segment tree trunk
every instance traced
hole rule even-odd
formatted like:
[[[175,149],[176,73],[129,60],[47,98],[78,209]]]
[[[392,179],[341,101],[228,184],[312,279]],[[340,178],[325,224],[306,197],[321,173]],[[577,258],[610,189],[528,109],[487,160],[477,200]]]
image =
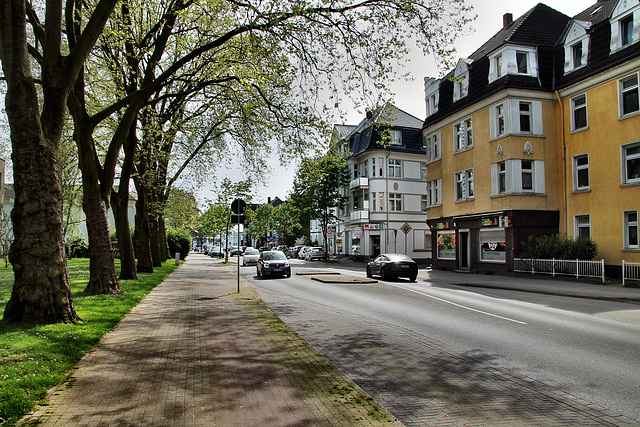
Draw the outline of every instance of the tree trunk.
[[[125,197],[120,190],[112,195],[112,206],[116,228],[116,233],[120,255],[120,273],[119,280],[134,280],[138,278],[135,259],[135,252],[133,242],[131,235],[130,225],[128,215],[128,185]]]
[[[58,174],[58,150],[65,113],[66,94],[50,73],[45,76],[49,86],[46,95],[62,102],[45,103],[41,118],[38,98],[27,54],[27,37],[25,27],[25,7],[22,1],[2,1],[0,9],[0,57],[7,84],[5,107],[11,130],[12,154],[15,195],[14,207],[12,213],[14,239],[9,255],[13,267],[15,278],[12,294],[4,312],[4,319],[9,322],[40,323],[77,323],[80,319],[75,311],[68,278],[62,222],[62,197]]]
[[[153,273],[153,262],[151,252],[149,230],[149,226],[147,218],[146,203],[144,200],[144,193],[139,186],[138,189],[138,199],[136,203],[135,232],[136,238],[136,252],[138,259],[137,271],[140,272]]]

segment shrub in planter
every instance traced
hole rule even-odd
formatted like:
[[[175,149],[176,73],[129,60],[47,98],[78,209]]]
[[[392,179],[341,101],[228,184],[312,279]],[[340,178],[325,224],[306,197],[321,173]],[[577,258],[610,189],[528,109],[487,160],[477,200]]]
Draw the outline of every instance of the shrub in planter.
[[[190,250],[191,244],[191,238],[190,234],[185,230],[181,230],[171,229],[167,231],[167,241],[169,248],[170,253],[173,258],[176,252],[180,252],[180,258],[185,260]]]

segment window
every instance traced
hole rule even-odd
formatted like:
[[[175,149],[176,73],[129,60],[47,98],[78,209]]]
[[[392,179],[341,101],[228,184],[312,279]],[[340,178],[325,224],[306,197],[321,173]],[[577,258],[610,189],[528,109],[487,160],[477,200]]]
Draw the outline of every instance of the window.
[[[528,74],[528,57],[527,52],[517,51],[516,54],[516,59],[518,74]]]
[[[633,29],[634,25],[633,18],[633,14],[632,14],[620,20],[621,46],[625,46],[633,42]]]
[[[507,189],[506,188],[506,162],[502,162],[498,164],[498,193],[503,194],[501,193],[506,193]]]
[[[390,193],[389,196],[389,210],[392,211],[402,211],[402,195],[397,193]]]
[[[422,212],[426,212],[428,207],[428,196],[426,195],[422,195],[421,198],[421,210]]]
[[[440,142],[439,133],[435,133],[430,135],[426,138],[426,142],[427,146],[426,145],[427,162],[432,162],[440,159]]]
[[[532,133],[532,115],[531,103],[527,102],[519,102],[520,131],[522,133]]]
[[[576,156],[573,158],[574,178],[574,190],[577,191],[585,190],[589,189],[590,185],[589,180],[589,158],[587,153],[582,155]]]
[[[533,176],[534,172],[533,167],[533,162],[526,160],[522,160],[521,168],[522,178],[522,191],[533,191]]]
[[[353,178],[357,178],[358,176],[358,166],[357,164],[353,164]]]
[[[468,94],[468,80],[469,76],[467,72],[466,74],[456,78],[454,82],[454,101],[456,101],[467,96]]]
[[[441,178],[436,180],[432,180],[427,183],[427,187],[428,205],[429,207],[436,206],[441,204]]]
[[[472,119],[470,118],[453,126],[454,127],[454,138],[455,144],[454,149],[456,152],[461,151],[472,148],[473,144],[473,138]]]
[[[587,127],[587,111],[586,96],[587,95],[583,94],[571,100],[572,120],[572,130],[576,130],[583,129]]]
[[[384,211],[384,194],[383,192],[379,192],[378,195],[378,203],[379,211]],[[375,210],[375,205],[374,208]]]
[[[437,257],[440,259],[456,259],[456,240],[455,231],[439,231],[437,234]]]
[[[574,69],[578,68],[578,67],[582,66],[582,54],[583,56],[582,42],[579,42],[571,47],[572,58],[573,62],[572,64]]]
[[[636,210],[634,211],[628,211],[624,212],[624,249],[640,249],[638,211]]]
[[[495,64],[497,75],[498,78],[504,75],[502,67],[503,65],[502,55],[500,55],[495,58]]]
[[[590,230],[590,215],[577,215],[573,218],[575,218],[575,228],[574,233],[576,240],[584,238],[590,238],[591,235]]]
[[[383,173],[384,163],[383,158],[379,158],[378,161],[379,169],[379,173],[378,175],[379,177],[383,177]]]
[[[488,230],[479,230],[480,250],[480,261],[499,262],[506,262],[506,246],[505,229],[490,229]]]
[[[368,177],[369,171],[369,164],[368,160],[364,160],[366,161],[360,163],[358,166],[359,171],[358,172],[360,177]]]
[[[431,116],[433,114],[438,111],[438,92],[436,92],[428,97],[426,102],[427,104],[427,117]]]
[[[395,159],[390,159],[388,160],[389,164],[389,172],[388,176],[391,177],[401,178],[402,177],[401,164],[401,160]]]
[[[474,183],[473,168],[465,171],[459,172],[455,174],[456,187],[456,194],[455,192],[456,201],[461,201],[472,200],[474,196]]]
[[[622,147],[623,165],[623,184],[640,184],[640,143],[627,145]]]
[[[376,211],[375,210],[377,206],[377,194],[376,192],[372,192],[371,195],[371,205],[374,211]]]
[[[372,158],[372,177],[376,177],[376,159],[374,158]]]
[[[640,111],[639,99],[638,78],[638,74],[636,73],[619,81],[620,106],[621,116],[622,116]]]
[[[496,137],[501,136],[505,134],[505,125],[504,106],[505,105],[501,104],[496,107],[495,106],[496,122]]]
[[[399,130],[391,130],[390,133],[390,144],[393,145],[402,145],[402,132]]]
[[[420,173],[422,181],[427,179],[427,167],[426,163],[422,162],[420,164]]]
[[[425,231],[425,238],[424,243],[425,241],[425,245],[424,249],[430,252],[431,250],[432,252],[432,235],[431,231]]]

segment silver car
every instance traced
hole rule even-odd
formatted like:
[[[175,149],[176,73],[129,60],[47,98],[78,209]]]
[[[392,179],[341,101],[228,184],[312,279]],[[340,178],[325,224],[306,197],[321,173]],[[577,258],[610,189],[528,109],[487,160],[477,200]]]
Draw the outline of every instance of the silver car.
[[[245,251],[243,255],[243,260],[242,264],[243,266],[252,265],[257,265],[258,259],[260,255],[258,250],[252,247],[248,247]]]

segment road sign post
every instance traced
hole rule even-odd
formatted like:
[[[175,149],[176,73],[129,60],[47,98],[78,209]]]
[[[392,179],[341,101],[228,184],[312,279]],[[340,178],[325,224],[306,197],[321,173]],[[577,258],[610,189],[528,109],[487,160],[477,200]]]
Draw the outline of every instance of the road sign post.
[[[247,206],[245,200],[237,198],[233,201],[231,205],[231,209],[234,214],[231,218],[231,223],[238,224],[238,258],[237,265],[238,263],[237,280],[237,292],[240,293],[240,236],[242,225],[246,222],[246,218],[245,214]]]

